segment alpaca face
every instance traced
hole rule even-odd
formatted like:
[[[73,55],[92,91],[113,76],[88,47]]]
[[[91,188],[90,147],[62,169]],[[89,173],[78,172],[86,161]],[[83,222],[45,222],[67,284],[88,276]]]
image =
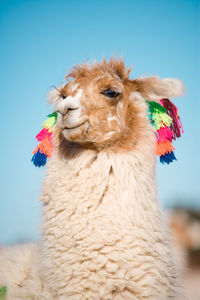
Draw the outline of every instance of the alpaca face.
[[[64,137],[69,141],[83,143],[92,143],[94,146],[99,147],[106,144],[113,144],[113,142],[119,140],[123,135],[127,124],[126,119],[126,112],[128,109],[128,99],[126,96],[126,92],[120,78],[111,74],[104,74],[96,71],[94,75],[88,73],[89,80],[77,80],[75,79],[66,84],[60,91],[60,99],[56,107],[58,114],[57,125],[61,130]]]
[[[145,133],[145,123],[148,119],[147,113],[144,108],[145,100],[157,100],[174,96],[179,96],[182,92],[182,86],[179,80],[173,79],[160,80],[156,77],[145,78],[141,79],[129,79],[130,69],[126,69],[123,61],[120,61],[111,59],[109,62],[104,61],[93,65],[84,64],[74,68],[67,77],[72,79],[59,89],[57,95],[52,97],[55,107],[58,112],[57,127],[60,131],[62,137],[71,142],[90,145],[96,148],[114,147],[119,145],[128,148],[132,148],[139,136],[143,135],[143,130]],[[138,97],[140,103],[138,106]]]

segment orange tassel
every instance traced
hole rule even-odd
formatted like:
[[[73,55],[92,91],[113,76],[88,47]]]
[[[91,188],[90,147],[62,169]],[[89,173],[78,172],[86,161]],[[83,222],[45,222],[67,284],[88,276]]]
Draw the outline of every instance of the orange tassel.
[[[50,141],[49,138],[47,138],[42,141],[40,143],[34,150],[33,153],[34,155],[39,149],[40,153],[43,153],[47,155],[47,157],[50,157],[51,155],[52,150],[52,146]]]
[[[175,149],[169,140],[168,141],[162,142],[157,142],[157,145],[156,154],[160,156],[163,155],[164,155],[168,153],[171,153],[174,149],[175,151]]]

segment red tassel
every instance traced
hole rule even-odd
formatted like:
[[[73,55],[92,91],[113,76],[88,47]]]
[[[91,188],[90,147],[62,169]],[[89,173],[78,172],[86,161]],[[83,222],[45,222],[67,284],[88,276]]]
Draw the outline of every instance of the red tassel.
[[[167,109],[167,113],[172,119],[173,120],[171,125],[170,128],[172,130],[173,134],[173,139],[175,140],[181,136],[181,130],[183,134],[183,129],[182,124],[180,118],[178,114],[178,110],[176,106],[168,99],[163,99],[159,101],[161,103],[163,107]]]

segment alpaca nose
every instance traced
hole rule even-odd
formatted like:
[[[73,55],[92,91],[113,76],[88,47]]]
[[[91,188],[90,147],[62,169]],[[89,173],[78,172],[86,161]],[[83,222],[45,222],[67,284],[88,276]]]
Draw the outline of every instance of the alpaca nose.
[[[59,113],[63,116],[64,116],[70,111],[78,109],[79,107],[76,102],[71,99],[69,99],[73,97],[68,97],[66,98],[58,104],[57,109]]]
[[[78,109],[79,108],[73,108],[68,107],[68,108],[63,109],[65,110],[58,110],[58,111],[63,117],[70,111]]]

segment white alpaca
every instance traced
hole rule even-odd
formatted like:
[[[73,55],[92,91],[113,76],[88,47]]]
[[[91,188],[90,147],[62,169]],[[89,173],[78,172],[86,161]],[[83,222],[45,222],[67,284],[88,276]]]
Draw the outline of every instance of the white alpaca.
[[[82,299],[107,300],[111,299],[156,300],[176,299],[177,295],[176,273],[171,251],[157,198],[155,175],[155,153],[156,141],[153,128],[149,121],[146,101],[182,95],[182,84],[176,79],[160,80],[156,77],[131,80],[128,77],[130,70],[126,70],[122,61],[110,60],[112,61],[91,65],[86,64],[75,68],[69,75],[72,79],[51,97],[59,114],[54,132],[54,151],[48,162],[41,200],[43,204],[43,237],[39,246],[32,245],[4,249],[0,255],[0,286],[5,285],[9,288],[5,300],[20,299],[60,299]]]

